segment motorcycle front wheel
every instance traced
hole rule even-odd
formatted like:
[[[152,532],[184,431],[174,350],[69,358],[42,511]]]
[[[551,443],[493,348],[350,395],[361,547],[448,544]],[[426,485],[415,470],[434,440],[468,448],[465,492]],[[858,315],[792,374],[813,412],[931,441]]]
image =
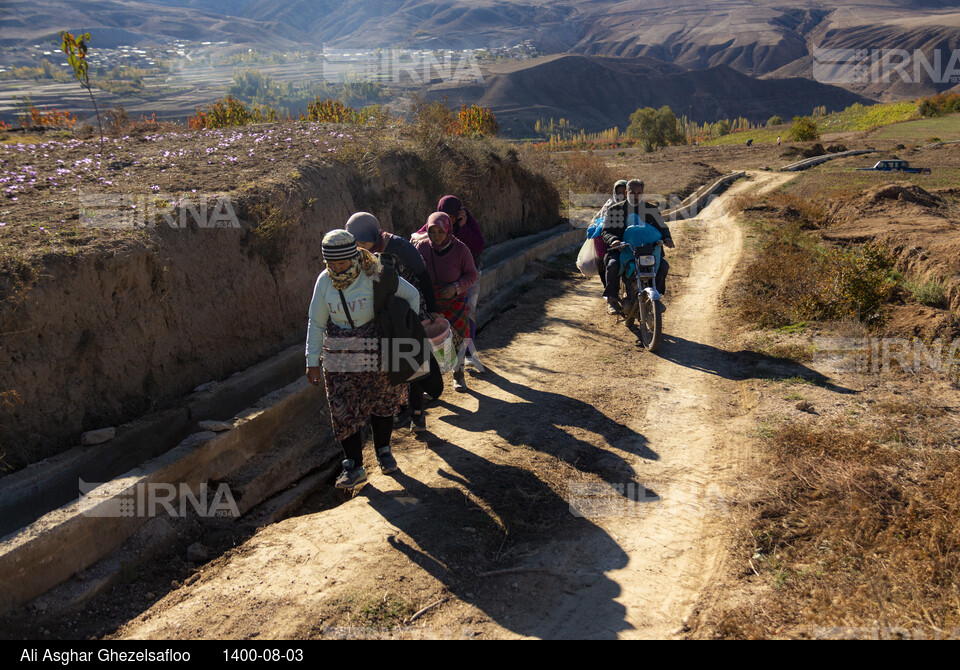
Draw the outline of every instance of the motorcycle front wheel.
[[[640,295],[639,304],[639,309],[641,340],[645,348],[653,353],[659,348],[662,334],[662,319],[661,310],[658,309],[657,302],[651,299],[647,292]]]

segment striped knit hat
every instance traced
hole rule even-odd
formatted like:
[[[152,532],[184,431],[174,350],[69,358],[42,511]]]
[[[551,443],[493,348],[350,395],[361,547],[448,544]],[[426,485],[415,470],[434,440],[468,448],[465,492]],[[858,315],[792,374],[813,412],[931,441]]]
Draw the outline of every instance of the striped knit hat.
[[[360,254],[353,235],[347,231],[342,229],[337,229],[329,232],[325,235],[322,241],[322,253],[324,261],[336,261],[349,260]]]

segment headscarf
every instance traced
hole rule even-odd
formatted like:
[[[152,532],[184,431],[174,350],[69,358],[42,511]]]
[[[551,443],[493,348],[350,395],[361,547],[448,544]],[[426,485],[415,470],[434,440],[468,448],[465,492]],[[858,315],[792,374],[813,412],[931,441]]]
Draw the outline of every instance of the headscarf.
[[[447,214],[452,221],[463,208],[461,201],[455,196],[449,195],[442,197],[438,204],[437,212],[443,212]]]
[[[350,217],[345,225],[345,229],[352,234],[357,242],[372,243],[376,244],[380,241],[381,233],[381,225],[375,216],[367,212],[357,212]]]
[[[626,191],[628,183],[626,180],[621,179],[616,182],[615,183],[613,191],[613,199],[614,203],[621,202],[623,200],[618,200],[616,191],[618,187],[623,186],[625,190],[624,195],[624,201],[626,198]]]
[[[328,267],[327,271],[336,290],[343,290],[349,287],[359,276],[361,271],[368,276],[378,278],[382,270],[382,266],[378,258],[370,252],[357,246],[354,236],[346,230],[339,229],[328,232],[324,237],[322,243],[323,257],[325,261],[334,261],[349,260],[351,265],[345,272],[337,273]]]
[[[441,251],[447,248],[453,241],[451,217],[446,213],[441,211],[430,215],[425,226],[429,234],[430,227],[439,227],[448,234],[441,247],[435,247],[431,239],[430,241],[431,247],[436,251]]]

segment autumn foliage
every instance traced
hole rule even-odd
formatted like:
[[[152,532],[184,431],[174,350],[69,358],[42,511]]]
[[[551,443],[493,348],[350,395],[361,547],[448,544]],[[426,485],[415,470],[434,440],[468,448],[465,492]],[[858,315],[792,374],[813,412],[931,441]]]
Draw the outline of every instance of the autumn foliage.
[[[56,109],[47,109],[46,107],[42,110],[35,107],[29,107],[30,121],[32,125],[43,126],[62,126],[71,127],[75,125],[78,119],[77,115],[72,115],[67,111],[60,111]]]
[[[468,106],[464,104],[458,112],[450,129],[450,134],[458,136],[471,136],[478,133],[490,136],[498,135],[499,127],[494,114],[489,108],[481,108],[475,105]]]
[[[253,123],[262,123],[275,122],[279,120],[279,113],[275,110],[268,107],[254,107],[252,111],[247,109],[245,104],[232,96],[228,96],[223,99],[218,99],[205,110],[198,107],[195,115],[188,119],[188,129],[215,129],[233,126],[241,126]]]

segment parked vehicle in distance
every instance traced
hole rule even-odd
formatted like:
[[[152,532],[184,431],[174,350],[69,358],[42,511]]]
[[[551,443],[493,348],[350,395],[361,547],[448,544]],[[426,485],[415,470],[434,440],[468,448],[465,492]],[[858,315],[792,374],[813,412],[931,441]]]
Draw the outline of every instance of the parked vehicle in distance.
[[[931,174],[931,170],[927,168],[910,167],[908,161],[896,159],[880,160],[872,168],[858,168],[859,171],[876,171],[899,172],[922,174]]]

